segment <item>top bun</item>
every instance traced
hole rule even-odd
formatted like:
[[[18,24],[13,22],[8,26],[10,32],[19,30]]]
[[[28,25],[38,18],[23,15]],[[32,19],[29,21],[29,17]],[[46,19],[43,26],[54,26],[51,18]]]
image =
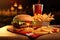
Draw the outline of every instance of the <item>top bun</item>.
[[[25,14],[21,14],[16,16],[12,19],[14,20],[18,20],[27,21],[34,21],[34,18],[33,20],[32,16]]]

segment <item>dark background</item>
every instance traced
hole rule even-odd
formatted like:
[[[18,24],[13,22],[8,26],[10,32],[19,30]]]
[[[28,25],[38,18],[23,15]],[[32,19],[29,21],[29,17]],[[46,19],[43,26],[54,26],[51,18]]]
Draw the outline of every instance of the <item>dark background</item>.
[[[18,4],[22,4],[24,8],[27,6],[31,7],[33,3],[34,4],[38,3],[38,0],[0,0],[0,9],[4,9],[9,8],[15,3],[13,2],[17,2]],[[43,4],[44,4],[44,11],[47,11],[45,12],[50,11],[56,11],[60,10],[60,0],[40,0],[40,3]]]
[[[28,5],[29,6],[33,5],[31,4],[35,4],[39,1],[37,0],[0,0],[0,9],[5,8],[7,8],[14,4],[14,2],[17,2],[19,5],[19,3],[23,5],[24,7]],[[46,9],[44,9],[44,11],[47,10],[52,10],[50,11],[55,10],[57,10],[55,11],[60,10],[60,0],[41,0],[41,2],[39,3],[44,4],[44,8],[48,8]]]
[[[40,0],[40,3],[44,5],[43,9],[43,13],[47,13],[47,14],[51,12],[51,13],[55,15],[55,17],[54,15],[55,20],[51,21],[51,24],[55,24],[60,25],[60,0]],[[17,2],[18,6],[20,3],[23,7],[23,9],[26,13],[27,14],[34,16],[33,15],[32,5],[34,4],[37,4],[38,2],[38,0],[0,0],[0,10],[6,9],[10,9],[11,5],[12,7],[14,3]],[[0,25],[3,24],[7,24],[5,25],[10,24],[11,24],[11,22],[13,18],[14,17],[7,17],[3,16],[5,17],[0,17]],[[25,7],[29,6],[28,7],[28,8]],[[18,9],[17,8],[17,10],[18,10]],[[3,20],[5,21],[2,21]],[[2,24],[2,22],[3,22],[3,23]]]

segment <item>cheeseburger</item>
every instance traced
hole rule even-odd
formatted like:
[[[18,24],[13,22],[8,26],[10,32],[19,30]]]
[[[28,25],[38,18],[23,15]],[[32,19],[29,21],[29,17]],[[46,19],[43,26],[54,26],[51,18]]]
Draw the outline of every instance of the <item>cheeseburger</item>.
[[[34,21],[34,18],[33,20],[32,16],[25,14],[20,14],[22,15],[18,15],[13,18],[12,24],[15,28],[19,28],[30,27],[33,25]]]

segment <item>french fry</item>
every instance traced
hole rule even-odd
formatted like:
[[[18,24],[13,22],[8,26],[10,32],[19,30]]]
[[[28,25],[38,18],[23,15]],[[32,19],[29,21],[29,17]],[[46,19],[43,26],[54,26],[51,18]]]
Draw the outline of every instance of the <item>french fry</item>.
[[[41,15],[42,14],[37,14],[36,16],[36,14],[33,16],[36,21],[45,22],[43,21],[47,22],[51,22],[49,21],[54,20],[53,16],[54,18],[54,15],[51,15],[51,11],[48,15],[45,13]]]
[[[49,12],[48,17],[51,17],[51,13],[50,14]]]
[[[53,18],[55,16],[53,15],[50,17]]]

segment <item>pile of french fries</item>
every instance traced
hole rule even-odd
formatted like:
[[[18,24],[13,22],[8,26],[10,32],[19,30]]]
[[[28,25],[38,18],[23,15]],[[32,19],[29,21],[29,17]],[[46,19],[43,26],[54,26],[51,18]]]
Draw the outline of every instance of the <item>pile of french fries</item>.
[[[41,15],[41,14],[36,15],[35,13],[33,17],[35,21],[36,20],[41,22],[46,21],[50,21],[55,19],[53,18],[54,16],[53,14],[52,16],[50,12],[48,15],[45,13]]]
[[[55,32],[55,33],[59,32],[59,28],[49,27],[43,26],[33,31],[33,33],[38,34],[46,34],[50,33],[50,34]]]

